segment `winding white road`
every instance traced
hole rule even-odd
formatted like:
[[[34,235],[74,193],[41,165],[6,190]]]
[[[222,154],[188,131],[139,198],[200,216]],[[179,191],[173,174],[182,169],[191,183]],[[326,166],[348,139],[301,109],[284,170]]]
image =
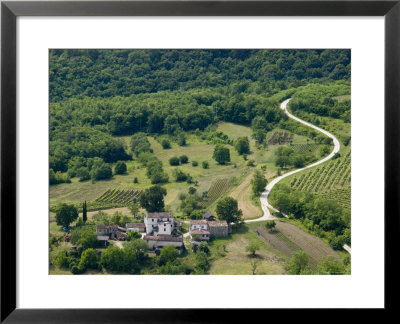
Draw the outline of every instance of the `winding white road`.
[[[260,197],[261,205],[264,212],[263,216],[259,218],[245,221],[246,222],[254,222],[266,220],[276,219],[276,217],[272,216],[268,208],[277,212],[279,211],[269,204],[268,200],[268,196],[275,184],[276,184],[283,179],[289,176],[304,170],[308,169],[325,162],[332,158],[340,149],[340,144],[336,137],[330,133],[326,131],[293,115],[287,111],[287,105],[291,99],[291,97],[281,103],[280,107],[285,113],[288,117],[297,121],[320,132],[329,137],[333,140],[334,148],[330,154],[324,158],[310,165],[303,168],[294,170],[284,174],[274,179],[268,184],[263,192]]]

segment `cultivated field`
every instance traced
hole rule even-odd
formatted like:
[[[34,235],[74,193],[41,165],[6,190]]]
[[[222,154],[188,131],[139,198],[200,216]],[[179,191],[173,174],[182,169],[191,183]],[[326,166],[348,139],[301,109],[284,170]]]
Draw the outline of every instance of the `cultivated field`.
[[[311,257],[310,264],[314,271],[317,264],[321,262],[321,259],[327,256],[332,256],[338,260],[339,255],[327,244],[319,238],[304,231],[299,228],[298,227],[287,222],[276,221],[276,228],[274,231],[270,231],[261,225],[252,229],[263,241],[273,248],[283,253],[288,257],[291,257],[293,253],[299,250],[305,251]]]

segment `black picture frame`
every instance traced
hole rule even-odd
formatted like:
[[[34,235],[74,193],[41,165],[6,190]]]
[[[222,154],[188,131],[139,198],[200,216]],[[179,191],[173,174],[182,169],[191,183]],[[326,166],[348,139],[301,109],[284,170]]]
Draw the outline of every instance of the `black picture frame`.
[[[398,276],[390,265],[391,258],[398,256],[397,244],[391,244],[393,238],[398,237],[400,224],[399,162],[400,152],[399,137],[400,121],[400,0],[390,1],[275,1],[268,0],[250,1],[168,1],[2,1],[1,6],[1,243],[1,322],[8,323],[125,323],[172,322],[176,323],[219,322],[233,321],[243,310],[217,309],[211,313],[190,309],[104,309],[100,310],[88,309],[16,309],[16,276],[16,178],[16,126],[16,43],[17,39],[16,20],[18,16],[384,16],[385,21],[385,179],[385,310],[392,310],[397,306],[395,297],[391,298],[398,283]],[[264,314],[265,310],[252,310],[252,319]]]

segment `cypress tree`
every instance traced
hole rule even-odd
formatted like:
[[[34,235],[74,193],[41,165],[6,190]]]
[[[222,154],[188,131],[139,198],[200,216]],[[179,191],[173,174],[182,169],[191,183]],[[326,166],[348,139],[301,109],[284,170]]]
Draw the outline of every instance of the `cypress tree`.
[[[83,222],[86,223],[87,219],[87,213],[86,200],[83,204]]]

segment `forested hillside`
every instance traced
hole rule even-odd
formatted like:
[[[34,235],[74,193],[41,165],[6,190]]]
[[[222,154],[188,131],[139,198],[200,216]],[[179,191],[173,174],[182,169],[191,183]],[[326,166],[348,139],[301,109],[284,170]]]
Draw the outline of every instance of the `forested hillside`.
[[[272,93],[287,88],[296,87],[312,82],[331,80],[350,79],[350,50],[199,50],[57,50],[50,50],[50,101],[53,102],[72,97],[110,97],[121,96],[125,97],[140,93],[152,93],[164,90],[186,90],[196,88],[202,88],[233,85],[238,93],[248,90],[250,84],[255,83],[250,87],[251,91]]]
[[[92,158],[97,157],[108,163],[130,159],[122,144],[112,136],[131,135],[137,132],[161,134],[179,137],[182,132],[205,128],[209,125],[221,121],[250,125],[255,117],[260,116],[265,120],[265,132],[279,124],[283,128],[306,135],[307,131],[299,129],[298,125],[287,120],[278,105],[283,96],[291,94],[293,88],[310,82],[329,83],[337,79],[346,79],[350,77],[350,51],[345,50],[137,50],[50,50],[50,169],[65,172],[72,157]]]

